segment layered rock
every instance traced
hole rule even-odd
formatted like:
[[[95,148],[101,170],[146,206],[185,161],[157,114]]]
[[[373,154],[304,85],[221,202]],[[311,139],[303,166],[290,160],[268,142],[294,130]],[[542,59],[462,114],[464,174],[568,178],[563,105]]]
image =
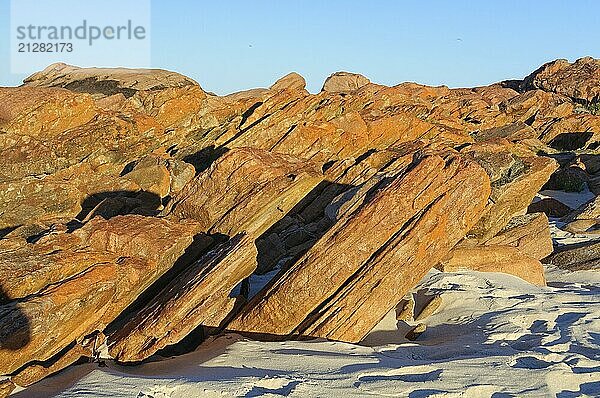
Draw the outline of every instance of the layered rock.
[[[589,243],[574,244],[561,247],[558,251],[545,259],[543,263],[553,265],[559,268],[572,271],[587,270],[596,270],[600,269],[600,243],[596,242]]]
[[[483,272],[497,272],[510,274],[536,285],[545,285],[545,280],[543,264],[539,261],[553,252],[553,245],[547,216],[543,213],[515,216],[496,236],[484,241],[472,238],[468,238],[459,243],[436,268],[444,272],[455,272],[461,270],[471,270]]]
[[[0,215],[0,230],[6,228],[11,229],[26,224],[38,222],[50,225],[54,223],[67,222],[82,211],[81,203],[83,194],[66,182],[58,183],[46,182],[32,179],[24,182],[16,182],[0,183],[0,200],[5,207]]]
[[[543,132],[539,137],[541,141],[558,150],[566,151],[590,148],[591,149],[596,148],[600,139],[600,116],[585,114],[574,114],[559,118],[552,118],[540,125],[538,129]]]
[[[550,158],[530,156],[524,157],[518,157],[500,146],[471,147],[465,153],[471,156],[483,166],[490,176],[492,183],[492,192],[489,203],[484,214],[469,235],[483,242],[489,240],[505,227],[514,216],[525,213],[527,208],[537,193],[548,180],[552,174],[558,167],[557,162]]]
[[[589,57],[578,59],[575,63],[570,63],[564,59],[556,60],[545,64],[523,80],[522,88],[527,89],[536,88],[561,94],[581,101],[594,102],[600,100],[600,61]]]
[[[136,362],[147,358],[160,349],[178,342],[200,325],[218,327],[234,307],[235,299],[230,297],[233,288],[256,269],[256,248],[251,238],[240,234],[206,254],[174,279],[125,325],[109,338],[108,342],[110,353],[116,360],[123,362]]]
[[[498,234],[485,242],[483,245],[509,246],[516,248],[522,253],[535,259],[540,260],[544,258],[553,252],[553,246],[548,219],[546,215],[542,213],[533,213],[525,215],[518,216],[510,220],[507,226],[502,229]]]
[[[67,90],[58,88],[31,88],[27,87],[7,88],[2,87],[0,91],[0,131],[17,136],[26,136],[46,139],[68,129],[83,125],[92,119],[96,114],[94,102],[89,95],[73,93]],[[21,156],[28,156],[25,152]]]
[[[175,196],[163,213],[169,218],[175,220],[192,219],[199,223],[209,233],[220,233],[231,236],[243,231],[257,238],[281,218],[322,180],[322,174],[313,164],[295,159],[289,156],[248,148],[240,148],[231,150],[218,159],[211,167],[199,175]]]
[[[10,378],[12,382],[22,387],[27,387],[49,376],[54,374],[78,361],[83,358],[91,358],[95,354],[93,345],[96,341],[96,336],[92,336],[80,343],[76,343],[71,347],[57,357],[56,356],[47,361],[39,363],[35,362],[18,371],[18,373]]]
[[[287,335],[294,332],[348,341],[359,341],[434,264],[440,260],[477,220],[487,200],[489,180],[480,167],[457,158],[446,162],[435,155],[424,159],[412,170],[366,195],[367,200],[355,199],[356,204],[348,209],[341,218],[305,255],[274,282],[257,295],[227,327],[231,330],[280,335]],[[388,269],[394,264],[402,264],[401,269]],[[370,293],[366,296],[362,289],[367,289]],[[358,293],[353,296],[351,287]],[[340,316],[330,315],[329,310]],[[455,206],[457,202],[466,206]],[[419,261],[410,261],[416,257]]]
[[[32,361],[46,361],[74,342],[80,341],[96,331],[101,331],[139,296],[148,287],[182,256],[200,230],[197,224],[189,223],[175,224],[166,220],[137,216],[122,216],[111,220],[95,219],[73,234],[63,233],[49,236],[34,244],[22,244],[28,248],[22,251],[28,264],[28,271],[44,277],[19,289],[13,288],[13,296],[24,296],[16,301],[11,301],[0,306],[0,355],[5,359],[0,366],[0,374],[8,374]],[[66,259],[74,258],[76,263],[66,270],[61,267],[69,260],[58,260],[54,254],[59,254]],[[12,266],[15,270],[21,266],[13,257],[10,264],[5,264],[5,270]]]
[[[94,352],[107,336],[110,353],[121,362],[138,362],[202,330],[227,328],[250,333],[317,336],[356,343],[406,294],[433,265],[446,270],[468,269],[511,273],[537,285],[545,282],[539,258],[565,268],[597,268],[597,246],[566,247],[553,255],[547,216],[525,211],[566,212],[547,202],[530,203],[542,186],[566,189],[573,179],[598,192],[596,148],[599,142],[597,60],[583,59],[571,64],[560,60],[546,65],[521,82],[505,82],[484,87],[457,89],[403,83],[393,87],[380,86],[357,74],[337,73],[328,78],[319,94],[307,93],[304,78],[293,72],[267,87],[219,97],[205,92],[191,79],[166,70],[84,69],[57,63],[27,79],[23,88],[0,88],[0,239],[0,277],[2,281],[0,316],[1,373],[18,372],[0,388],[9,392],[16,384],[26,386]],[[238,313],[245,298],[232,296],[234,287],[253,272],[265,272],[280,267],[279,275]],[[567,231],[593,233],[599,228],[592,203],[567,217]],[[411,337],[425,330],[419,325]]]

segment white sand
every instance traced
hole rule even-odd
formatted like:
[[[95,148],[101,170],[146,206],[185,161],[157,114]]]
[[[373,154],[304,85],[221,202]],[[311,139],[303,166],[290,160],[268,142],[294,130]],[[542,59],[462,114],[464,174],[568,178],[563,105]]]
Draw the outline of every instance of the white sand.
[[[572,209],[576,209],[582,205],[594,199],[595,195],[590,191],[586,183],[585,189],[581,192],[569,192],[553,190],[546,190],[539,192],[533,202],[535,202],[538,200],[546,198],[553,198],[564,204],[568,206]]]
[[[407,342],[397,330],[394,316],[388,318],[364,342],[374,347],[322,341],[294,342],[255,342],[236,335],[223,336],[205,344],[194,353],[136,367],[122,367],[111,363],[102,368],[92,364],[71,368],[16,395],[20,397],[201,397],[338,397],[342,396],[475,397],[533,397],[548,396],[569,397],[600,396],[600,272],[565,272],[548,268],[548,288],[535,287],[509,275],[466,272],[447,274],[432,271],[418,288],[442,294],[443,303],[439,310],[424,321],[429,329],[415,342]]]

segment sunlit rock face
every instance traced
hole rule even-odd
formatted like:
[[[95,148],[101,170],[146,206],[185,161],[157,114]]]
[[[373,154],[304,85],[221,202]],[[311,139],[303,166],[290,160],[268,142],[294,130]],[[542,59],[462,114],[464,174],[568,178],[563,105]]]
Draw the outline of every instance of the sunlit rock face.
[[[566,269],[597,269],[596,247],[585,243],[554,249],[549,231],[597,236],[600,224],[594,193],[600,192],[599,61],[585,57],[573,63],[561,60],[546,64],[521,81],[502,82],[484,87],[454,89],[406,83],[387,88],[355,73],[337,72],[327,78],[320,93],[308,93],[304,77],[292,72],[268,87],[219,96],[204,91],[196,81],[176,73],[162,70],[83,68],[57,63],[25,79],[24,86],[0,88],[0,374],[12,378],[0,385],[1,394],[33,383],[85,357],[96,357],[100,351],[121,362],[136,363],[157,354],[172,355],[194,349],[206,336],[231,330],[261,339],[316,337],[355,343],[361,341],[434,267],[447,272],[477,271],[507,273],[535,285],[545,285],[544,262]],[[588,199],[575,205],[543,196],[560,189],[564,198],[580,190]],[[424,331],[412,330],[414,339]]]

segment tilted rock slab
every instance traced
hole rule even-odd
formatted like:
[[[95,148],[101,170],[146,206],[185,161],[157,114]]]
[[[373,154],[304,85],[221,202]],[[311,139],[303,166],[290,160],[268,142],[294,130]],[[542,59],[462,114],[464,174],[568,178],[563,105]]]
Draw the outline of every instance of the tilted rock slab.
[[[173,280],[124,326],[108,339],[110,355],[118,361],[125,362],[140,361],[147,358],[160,349],[180,341],[198,326],[202,325],[218,327],[234,307],[235,299],[229,296],[234,287],[243,279],[249,276],[256,268],[257,251],[253,239],[246,235],[239,234],[208,253]]]
[[[175,196],[163,213],[169,218],[175,220],[192,219],[199,223],[208,233],[221,233],[232,237],[240,232],[245,232],[255,237],[259,236],[291,210],[300,200],[323,180],[322,172],[311,163],[288,156],[250,148],[238,148],[231,150],[220,157],[206,170],[185,186],[181,192]]]
[[[110,220],[95,219],[74,233],[84,244],[74,249],[72,234],[64,234],[53,237],[56,250],[68,259],[75,250],[84,250],[88,259],[82,262],[82,257],[75,255],[78,265],[68,271],[48,269],[54,267],[60,267],[62,263],[54,260],[44,263],[44,257],[40,255],[38,266],[32,264],[28,267],[44,276],[44,283],[30,284],[27,292],[32,293],[43,284],[49,284],[38,292],[0,306],[0,361],[0,374],[9,374],[32,361],[46,361],[71,344],[96,331],[101,331],[138,297],[144,290],[173,265],[191,244],[200,230],[198,225],[193,223],[176,224],[166,220],[132,215],[117,217]],[[57,281],[65,277],[67,273],[74,273],[69,278]],[[47,251],[47,246],[42,246],[41,250]],[[18,268],[19,264],[16,260],[14,267]],[[65,242],[61,249],[61,239]],[[33,244],[33,251],[38,244]]]
[[[514,171],[509,169],[505,175],[492,183],[492,192],[489,203],[484,214],[477,224],[469,234],[483,242],[492,238],[506,226],[513,217],[524,213],[536,194],[548,180],[551,175],[558,167],[557,162],[551,158],[543,157],[525,157],[519,159],[523,169]]]
[[[261,291],[229,325],[226,329],[264,334],[285,335],[298,333],[351,342],[360,341],[433,266],[440,261],[477,221],[485,206],[490,192],[489,179],[482,168],[476,164],[457,157],[446,162],[439,156],[424,157],[411,171],[402,174],[386,185],[386,181],[355,206],[349,208],[335,225],[295,264],[273,283]]]
[[[82,358],[86,357],[90,358],[93,354],[93,346],[94,341],[91,339],[84,344],[77,343],[57,358],[52,358],[48,364],[34,362],[21,370],[15,375],[10,378],[12,382],[22,387],[26,387],[36,383],[44,378],[49,376],[69,366]]]

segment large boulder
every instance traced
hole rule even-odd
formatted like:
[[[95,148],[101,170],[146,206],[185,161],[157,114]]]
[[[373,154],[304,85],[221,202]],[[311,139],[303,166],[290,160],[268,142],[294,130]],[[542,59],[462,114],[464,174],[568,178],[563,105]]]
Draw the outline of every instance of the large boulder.
[[[356,90],[370,83],[369,79],[359,74],[346,72],[336,72],[329,76],[325,81],[322,90],[331,93],[347,92],[351,92]]]
[[[295,72],[292,72],[277,80],[269,89],[273,91],[277,91],[286,89],[291,90],[304,90],[306,85],[306,81],[302,76]]]

